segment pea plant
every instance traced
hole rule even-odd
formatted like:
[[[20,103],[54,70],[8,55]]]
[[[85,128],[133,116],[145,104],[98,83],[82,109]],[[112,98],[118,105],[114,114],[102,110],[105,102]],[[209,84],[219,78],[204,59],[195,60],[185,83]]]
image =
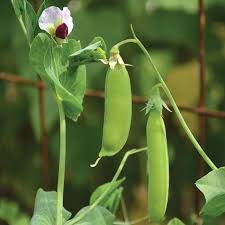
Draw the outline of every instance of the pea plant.
[[[114,45],[107,55],[107,46],[102,37],[96,37],[83,49],[79,41],[68,37],[74,26],[70,11],[66,6],[62,9],[54,6],[47,7],[44,0],[36,13],[27,0],[11,0],[15,12],[30,48],[29,59],[34,70],[51,89],[58,106],[60,125],[60,141],[57,191],[46,192],[42,188],[37,191],[35,202],[34,212],[30,222],[31,225],[120,225],[126,225],[137,224],[143,220],[149,220],[150,223],[168,221],[165,217],[169,192],[169,166],[166,131],[162,114],[164,108],[169,110],[160,95],[162,91],[172,106],[173,110],[185,132],[197,151],[212,170],[209,174],[197,181],[196,185],[204,194],[206,202],[202,209],[201,214],[203,218],[210,217],[214,218],[220,216],[225,210],[225,168],[217,168],[206,154],[189,129],[160,73],[154,64],[150,55],[131,27],[133,37],[122,41]],[[154,68],[158,81],[151,91],[151,97],[145,108],[148,119],[146,130],[147,146],[139,149],[133,149],[126,152],[114,176],[111,181],[98,187],[91,195],[89,205],[83,208],[74,216],[63,207],[64,185],[66,154],[66,117],[76,122],[83,110],[82,103],[86,88],[86,65],[90,63],[100,63],[108,67],[105,85],[105,104],[102,147],[96,162],[90,166],[95,167],[101,159],[107,156],[111,157],[118,153],[124,146],[129,134],[132,115],[132,97],[130,80],[127,68],[130,64],[125,64],[120,54],[120,48],[124,45],[131,43],[137,45],[149,61],[149,65]],[[148,189],[148,216],[130,222],[126,217],[124,221],[117,221],[115,215],[122,197],[124,179],[120,175],[129,156],[141,153],[147,153]],[[180,225],[185,224],[175,217],[167,223],[171,225]]]

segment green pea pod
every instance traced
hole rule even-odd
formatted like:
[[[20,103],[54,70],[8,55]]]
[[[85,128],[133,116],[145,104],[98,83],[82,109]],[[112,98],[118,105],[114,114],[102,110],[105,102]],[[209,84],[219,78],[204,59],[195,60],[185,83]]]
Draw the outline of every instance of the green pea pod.
[[[167,146],[166,132],[164,122],[160,112],[156,110],[151,110],[150,115],[148,119],[146,132],[147,132],[148,159],[148,201],[149,207],[148,205],[149,218],[151,222],[157,222],[161,221],[164,217],[167,206],[168,201],[169,181],[169,166]]]
[[[128,138],[131,123],[132,109],[132,100],[130,80],[129,75],[126,68],[124,64],[117,63],[113,68],[109,68],[107,72],[106,78],[105,89],[105,106],[104,119],[103,132],[102,147],[99,156],[100,158],[106,156],[113,156],[121,150],[125,144]]]

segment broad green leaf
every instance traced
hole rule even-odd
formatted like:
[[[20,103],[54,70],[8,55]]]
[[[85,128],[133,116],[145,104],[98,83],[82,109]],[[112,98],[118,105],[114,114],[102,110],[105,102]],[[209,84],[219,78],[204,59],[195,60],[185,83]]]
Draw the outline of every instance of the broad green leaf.
[[[85,216],[79,221],[76,223],[73,224],[75,225],[113,225],[113,224],[115,220],[115,216],[109,211],[103,207],[99,206],[97,206],[93,209]],[[88,210],[90,206],[88,206],[82,209],[76,214],[75,218],[80,216],[80,215],[84,213]]]
[[[5,200],[1,200],[0,203],[0,219],[4,220],[5,221],[10,225],[29,225],[29,218],[27,215],[20,211],[20,210],[17,204],[13,202],[9,202]]]
[[[63,86],[64,87],[77,98],[81,105],[82,103],[86,88],[86,70],[84,65],[80,66],[74,71],[75,72],[69,70],[68,72],[64,73],[60,76],[60,81]]]
[[[72,71],[68,69],[68,70],[62,73],[65,68],[62,64],[60,65],[60,58],[58,52],[57,48],[50,46],[47,52],[46,52],[44,65],[48,76],[52,81],[55,87],[56,93],[58,97],[62,101],[66,115],[72,120],[76,121],[80,114],[83,109],[82,104],[83,96],[85,91],[86,85],[86,72],[85,67],[78,67]],[[77,86],[77,90],[73,89]],[[63,80],[63,83],[59,82]]]
[[[71,53],[80,49],[80,43],[74,40],[68,40],[68,42],[61,45],[62,46],[57,46],[51,38],[47,34],[39,33],[34,40],[31,46],[30,55],[30,61],[34,68],[37,73],[40,74],[41,78],[51,86],[58,97],[62,100],[66,115],[72,120],[76,121],[81,112],[83,108],[82,103],[86,87],[86,69],[84,65],[71,68],[69,66],[69,62],[68,58]]]
[[[122,191],[123,189],[120,188],[120,186],[125,179],[126,178],[123,178],[111,184],[110,182],[108,183],[106,183],[98,187],[92,194],[90,198],[90,205],[94,203],[107,189],[108,191],[106,195],[99,203],[99,205],[104,207],[108,209],[112,212],[115,213],[115,212],[117,208],[121,197]]]
[[[30,62],[34,69],[41,78],[50,85],[52,85],[52,80],[48,75],[45,70],[44,63],[44,57],[52,41],[47,34],[43,33],[41,33],[37,35],[31,45],[30,53],[29,56]]]
[[[216,217],[220,215],[225,212],[225,167],[221,167],[220,169],[214,170],[196,182],[196,185],[200,191],[204,194],[206,201],[205,205],[204,206],[201,211],[202,214],[207,216]]]
[[[185,225],[182,221],[177,218],[173,218],[173,219],[169,221],[168,225]]]
[[[210,215],[212,217],[217,217],[224,213],[225,211],[225,193],[223,194],[221,194],[216,196],[212,199],[207,202],[207,204],[205,204],[201,211],[204,215]]]
[[[36,196],[35,202],[34,213],[30,223],[30,225],[55,225],[56,221],[56,215],[57,197],[57,193],[53,191],[51,192],[46,192],[41,189],[39,189]],[[71,213],[68,211],[64,209],[63,210],[62,214],[63,218],[63,223],[67,221],[71,216]]]

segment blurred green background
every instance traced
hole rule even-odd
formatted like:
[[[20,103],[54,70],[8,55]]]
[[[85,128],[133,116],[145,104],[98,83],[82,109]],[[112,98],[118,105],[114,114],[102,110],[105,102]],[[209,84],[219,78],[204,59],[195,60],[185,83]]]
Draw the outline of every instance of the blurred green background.
[[[119,41],[131,37],[130,24],[133,24],[138,36],[149,49],[156,65],[162,73],[178,104],[189,106],[196,106],[198,102],[198,0],[192,0],[82,0],[52,0],[47,2],[51,5],[63,6],[67,4],[72,11],[75,22],[75,27],[72,36],[81,42],[83,46],[89,43],[94,36],[103,36],[109,48]],[[20,86],[0,80],[0,199],[16,202],[21,210],[29,215],[32,214],[35,195],[38,188],[42,186],[40,151],[40,136],[38,98],[38,92],[35,88]],[[65,207],[75,212],[80,208],[88,204],[90,194],[97,186],[111,179],[125,151],[121,152],[118,156],[102,160],[98,167],[92,169],[89,165],[95,161],[101,145],[104,105],[103,99],[86,97],[84,101],[84,111],[76,124],[67,119],[67,156],[65,190]],[[196,175],[196,153],[180,127],[173,113],[164,112],[167,130],[170,160],[171,186],[167,217],[177,216],[188,222],[194,210],[194,198]],[[225,111],[225,14],[225,0],[205,0],[207,21],[206,30],[207,96],[207,108]],[[28,49],[25,39],[15,16],[9,0],[0,0],[0,71],[18,74],[29,79],[37,79],[28,62]],[[131,218],[137,218],[146,215],[147,206],[146,197],[146,154],[130,157],[123,173],[126,178],[124,194]],[[131,44],[123,47],[121,52],[125,62],[135,66],[128,68],[132,84],[132,91],[134,95],[148,96],[151,88],[155,83],[155,73],[139,49]],[[48,133],[49,167],[49,190],[55,190],[56,186],[58,163],[59,129],[57,108],[51,93],[46,91],[46,122]],[[207,118],[207,138],[206,149],[209,155],[219,167],[224,165],[225,159],[225,120]],[[128,142],[124,149],[128,150],[135,147],[142,147],[146,145],[145,128],[147,118],[142,110],[144,105],[133,105],[132,126]],[[103,91],[107,66],[96,64],[88,65],[88,88]],[[199,136],[198,123],[198,117],[189,113],[183,113],[188,124],[195,135]]]

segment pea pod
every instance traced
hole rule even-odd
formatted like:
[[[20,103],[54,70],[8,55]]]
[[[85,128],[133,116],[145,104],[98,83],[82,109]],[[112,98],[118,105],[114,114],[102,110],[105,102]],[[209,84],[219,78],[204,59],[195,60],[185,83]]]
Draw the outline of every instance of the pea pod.
[[[131,123],[132,109],[132,100],[130,80],[128,72],[124,64],[121,61],[122,59],[117,53],[116,58],[121,62],[116,62],[113,66],[108,69],[106,77],[105,88],[105,106],[104,119],[103,132],[102,147],[99,156],[100,158],[106,156],[113,156],[121,150],[125,144],[128,138]]]
[[[151,110],[150,113],[147,124],[147,130],[146,128],[147,136],[148,158],[148,205],[149,218],[151,222],[157,222],[161,221],[164,217],[167,206],[168,199],[169,181],[169,166],[167,146],[166,132],[164,122],[160,112],[157,110]]]

